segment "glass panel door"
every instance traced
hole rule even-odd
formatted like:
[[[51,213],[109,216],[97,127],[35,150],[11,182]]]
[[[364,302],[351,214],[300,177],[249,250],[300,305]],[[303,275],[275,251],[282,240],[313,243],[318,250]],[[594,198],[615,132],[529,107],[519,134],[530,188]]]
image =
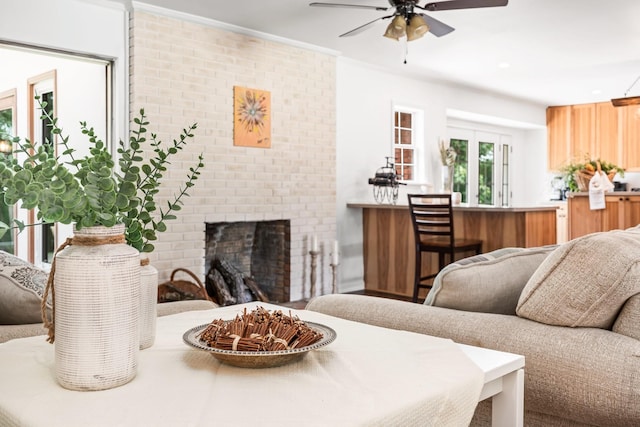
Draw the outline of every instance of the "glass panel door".
[[[464,139],[450,139],[450,146],[453,147],[457,155],[454,166],[453,191],[461,193],[461,203],[469,203],[469,194],[468,190],[469,186],[469,141]]]
[[[478,203],[482,205],[494,205],[494,164],[495,160],[494,143],[490,142],[479,142],[478,171]]]

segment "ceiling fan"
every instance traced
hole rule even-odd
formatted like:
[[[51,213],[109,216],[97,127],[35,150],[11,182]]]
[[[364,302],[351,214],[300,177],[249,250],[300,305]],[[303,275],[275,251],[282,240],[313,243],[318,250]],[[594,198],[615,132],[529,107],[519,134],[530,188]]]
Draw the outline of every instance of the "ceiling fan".
[[[333,3],[313,2],[308,5],[315,7],[331,7],[364,9],[382,11],[395,10],[392,14],[381,17],[340,35],[341,38],[358,34],[367,29],[376,21],[393,18],[383,36],[397,40],[406,36],[408,41],[418,39],[428,32],[440,37],[452,32],[454,28],[426,14],[413,11],[417,9],[433,12],[447,10],[506,6],[509,0],[453,0],[427,3],[423,6],[418,5],[419,0],[388,0],[391,6],[387,7]]]

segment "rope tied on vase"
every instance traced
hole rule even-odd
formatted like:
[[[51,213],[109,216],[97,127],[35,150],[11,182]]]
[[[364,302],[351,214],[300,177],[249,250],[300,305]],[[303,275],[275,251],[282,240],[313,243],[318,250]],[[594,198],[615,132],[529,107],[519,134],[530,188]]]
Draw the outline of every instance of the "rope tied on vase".
[[[47,342],[53,344],[55,340],[55,296],[54,279],[55,275],[57,254],[64,249],[69,246],[75,245],[80,246],[95,246],[107,244],[117,244],[126,243],[124,233],[116,236],[75,236],[72,238],[68,238],[55,251],[53,260],[41,304],[41,315],[44,326],[48,331],[48,335]],[[51,293],[52,302],[51,307],[51,319],[48,318],[46,311],[46,303],[49,293]]]

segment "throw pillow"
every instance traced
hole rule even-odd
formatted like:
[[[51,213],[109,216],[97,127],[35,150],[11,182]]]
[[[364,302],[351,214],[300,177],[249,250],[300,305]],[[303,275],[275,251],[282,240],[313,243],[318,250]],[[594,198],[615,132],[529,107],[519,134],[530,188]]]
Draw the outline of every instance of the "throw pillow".
[[[516,311],[518,316],[544,323],[554,325],[576,327],[592,327],[610,329],[621,308],[630,297],[640,292],[640,233],[616,230],[607,232],[590,234],[570,241],[562,245],[547,258],[534,273],[523,290]]]
[[[515,314],[515,309],[522,290],[530,277],[540,264],[556,246],[547,246],[527,249],[523,248],[506,248],[462,259],[448,265],[438,274],[434,280],[433,286],[425,301],[425,305],[431,305],[467,311],[507,314]]]
[[[46,272],[19,258],[4,251],[0,251],[0,324],[24,324],[41,322],[41,303],[48,276]],[[50,298],[47,305],[51,307]]]
[[[612,330],[617,333],[631,337],[640,340],[640,293],[631,298],[625,303],[614,324]]]

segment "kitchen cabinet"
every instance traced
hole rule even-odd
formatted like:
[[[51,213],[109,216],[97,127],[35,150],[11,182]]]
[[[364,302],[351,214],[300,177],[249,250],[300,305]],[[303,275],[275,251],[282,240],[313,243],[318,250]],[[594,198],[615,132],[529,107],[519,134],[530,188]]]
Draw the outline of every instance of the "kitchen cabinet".
[[[605,230],[622,229],[626,229],[634,226],[640,224],[640,196],[625,196],[612,195],[605,197],[607,208],[604,213],[603,218]]]
[[[627,170],[640,171],[640,105],[629,105],[631,106],[617,107],[621,118],[621,127],[620,131],[621,135],[622,149],[623,156],[621,160],[620,166]]]
[[[560,202],[557,209],[556,214],[556,242],[559,244],[567,242],[568,238],[568,210],[566,202]]]
[[[640,195],[633,194],[629,194],[630,192],[608,193],[605,197],[605,202],[606,208],[599,210],[590,210],[588,193],[571,194],[567,202],[568,208],[569,239],[573,239],[588,234],[596,232],[608,231],[616,229],[625,229],[640,224]]]
[[[609,102],[547,107],[548,155],[548,170],[557,171],[572,161],[582,161],[587,158],[595,159],[599,158],[623,167],[628,167],[623,160],[631,154],[628,164],[635,164],[640,171],[640,112],[634,117],[632,112],[623,112],[621,108],[615,107]]]
[[[619,108],[615,107],[609,102],[605,102],[595,104],[595,141],[593,149],[591,153],[593,158],[599,158],[618,165],[622,167],[620,155],[621,151],[619,135]]]
[[[548,161],[547,165],[550,170],[559,170],[565,165],[570,157],[570,149],[569,151],[571,132],[571,106],[559,106],[555,107],[548,107],[546,112],[547,122]]]
[[[575,105],[571,107],[571,123],[570,127],[571,131],[570,140],[570,155],[569,159],[573,158],[581,160],[587,158],[592,158],[595,146],[595,135],[596,113],[595,104],[582,104],[580,105]]]

